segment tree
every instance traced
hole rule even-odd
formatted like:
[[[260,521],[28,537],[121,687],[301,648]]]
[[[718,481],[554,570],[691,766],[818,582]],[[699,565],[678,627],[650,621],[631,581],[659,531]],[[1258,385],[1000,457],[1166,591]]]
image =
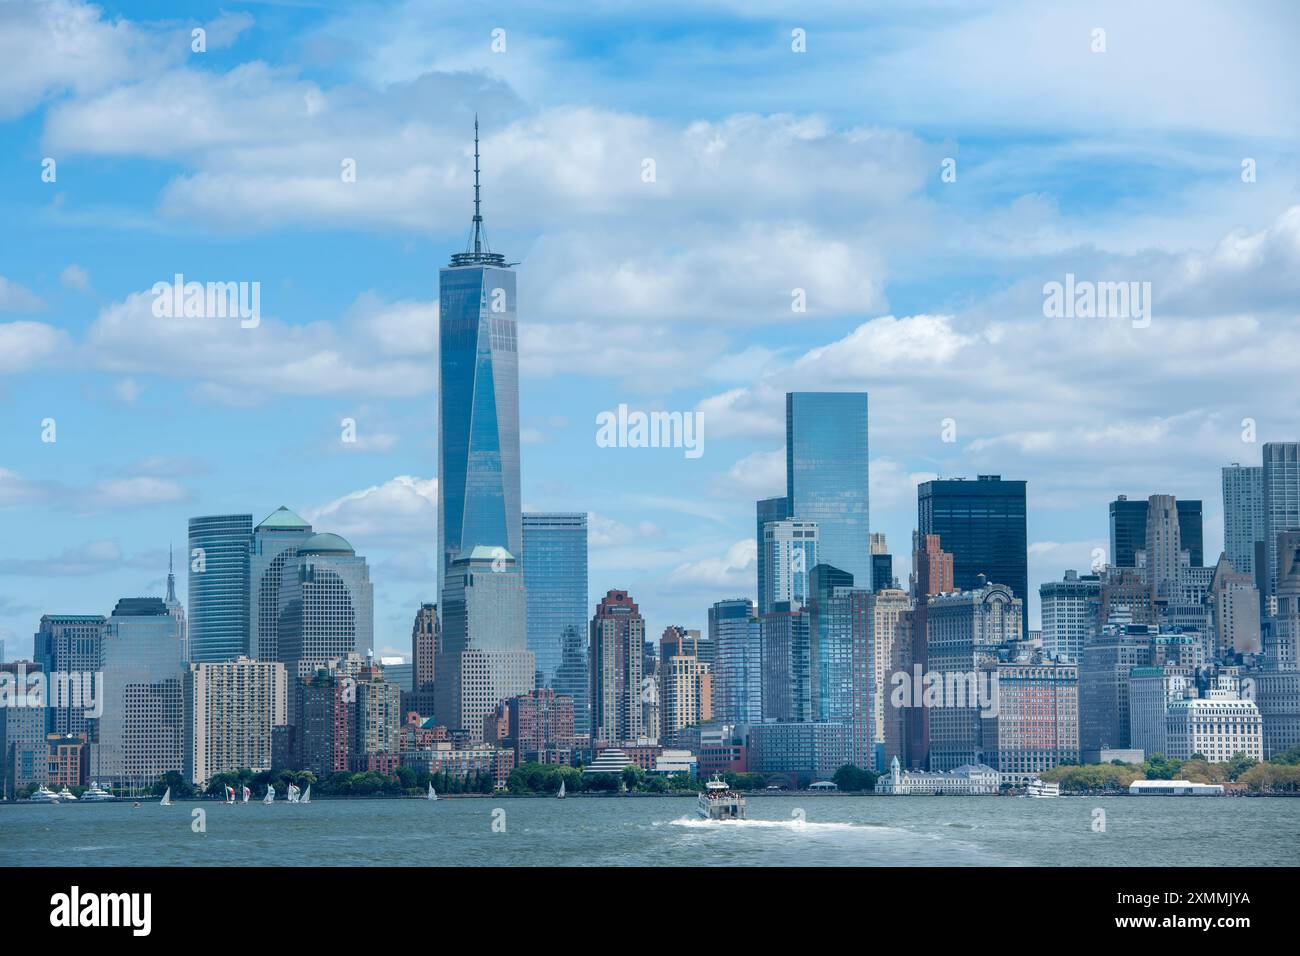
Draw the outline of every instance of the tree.
[[[852,764],[843,764],[834,774],[832,779],[839,790],[851,792],[862,792],[874,790],[877,775],[872,772],[858,767]]]
[[[639,788],[644,777],[644,771],[638,766],[634,764],[630,764],[623,769],[621,775],[622,781],[628,791],[633,791]]]

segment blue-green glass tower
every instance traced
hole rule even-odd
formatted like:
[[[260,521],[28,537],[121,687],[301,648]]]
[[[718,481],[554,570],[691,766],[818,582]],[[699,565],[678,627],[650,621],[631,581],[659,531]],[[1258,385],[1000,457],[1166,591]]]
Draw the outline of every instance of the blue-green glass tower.
[[[251,514],[228,514],[189,518],[190,571],[188,577],[190,659],[195,663],[228,661],[250,653],[249,601],[250,549],[253,528]]]
[[[515,272],[502,254],[490,252],[483,229],[479,177],[478,124],[475,120],[475,171],[473,228],[466,251],[452,255],[449,266],[440,271],[439,495],[439,588],[447,579],[451,562],[477,547],[504,548],[512,558],[522,554],[519,458],[519,401]]]

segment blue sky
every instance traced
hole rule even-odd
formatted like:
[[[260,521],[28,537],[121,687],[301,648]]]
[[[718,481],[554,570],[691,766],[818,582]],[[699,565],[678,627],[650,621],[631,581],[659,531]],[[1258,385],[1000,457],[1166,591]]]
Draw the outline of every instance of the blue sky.
[[[825,3],[812,12],[768,3],[598,4],[16,3],[0,1],[0,634],[10,656],[27,653],[41,613],[107,613],[117,597],[162,592],[169,541],[183,549],[189,515],[291,508],[351,541],[373,566],[377,651],[405,653],[418,602],[434,599],[437,271],[469,233],[472,115],[483,119],[484,214],[492,246],[519,263],[524,507],[592,512],[591,595],[629,588],[656,635],[669,623],[703,628],[710,602],[754,591],[753,499],[782,492],[783,398],[786,389],[865,389],[871,394],[872,527],[887,534],[904,577],[918,480],[988,473],[1029,480],[1031,585],[1084,565],[1107,543],[1106,502],[1120,493],[1204,498],[1207,560],[1221,546],[1220,466],[1259,460],[1259,442],[1300,438],[1300,411],[1289,397],[1300,334],[1300,193],[1297,178],[1299,14],[1292,4],[1120,3]],[[261,282],[262,324],[153,318],[149,290],[179,271],[192,280]],[[618,407],[703,412],[706,453],[596,447],[595,416]],[[1152,283],[1153,322],[1045,318],[1042,286],[1064,278]],[[356,419],[358,442],[340,442],[341,419]],[[193,28],[206,29],[207,52],[191,52]],[[806,290],[807,312],[791,312],[794,288]],[[1255,419],[1257,442],[1242,442],[1242,419]],[[57,442],[41,442],[44,419],[56,420]],[[956,420],[957,441],[941,441],[943,419]],[[357,161],[356,183],[338,175],[346,158]],[[44,158],[56,160],[56,181],[41,181]]]

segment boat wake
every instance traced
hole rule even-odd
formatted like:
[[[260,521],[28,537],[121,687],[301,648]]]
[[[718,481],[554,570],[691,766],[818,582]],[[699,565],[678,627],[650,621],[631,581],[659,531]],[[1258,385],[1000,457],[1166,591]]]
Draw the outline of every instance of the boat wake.
[[[797,819],[779,820],[757,819],[705,819],[697,817],[684,816],[669,822],[669,825],[704,829],[731,828],[781,829],[799,832],[864,831],[885,831],[894,829],[889,827],[841,822],[811,822]]]

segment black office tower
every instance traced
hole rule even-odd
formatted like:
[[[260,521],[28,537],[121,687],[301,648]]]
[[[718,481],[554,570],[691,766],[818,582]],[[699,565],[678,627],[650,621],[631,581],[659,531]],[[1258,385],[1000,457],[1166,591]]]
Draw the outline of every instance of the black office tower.
[[[1109,504],[1111,555],[1110,563],[1116,567],[1136,568],[1136,552],[1146,549],[1146,529],[1149,503],[1147,499],[1130,499],[1123,494]],[[1194,567],[1203,567],[1203,525],[1201,500],[1189,500],[1177,499],[1176,504],[1181,550],[1190,551],[1190,564]]]
[[[920,535],[939,535],[941,549],[953,555],[954,585],[958,590],[969,590],[980,586],[979,576],[984,575],[987,582],[1007,585],[1028,608],[1026,501],[1026,481],[1003,481],[999,475],[982,475],[973,481],[962,479],[941,479],[922,483],[918,489],[918,529]],[[1022,617],[1022,637],[1028,616],[1026,612]]]

